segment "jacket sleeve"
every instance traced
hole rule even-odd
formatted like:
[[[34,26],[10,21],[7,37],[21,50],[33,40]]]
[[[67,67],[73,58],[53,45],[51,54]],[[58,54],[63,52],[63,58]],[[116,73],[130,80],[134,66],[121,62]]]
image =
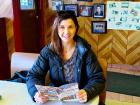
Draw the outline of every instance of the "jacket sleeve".
[[[39,56],[36,61],[32,67],[29,71],[26,78],[26,83],[28,91],[33,100],[35,99],[33,98],[35,94],[37,91],[37,90],[35,86],[36,85],[45,85],[45,77],[47,73],[47,70],[49,70],[49,65],[47,59],[48,59],[46,48],[42,49],[42,50]]]
[[[105,80],[103,76],[103,72],[101,67],[97,59],[95,54],[90,50],[89,50],[86,57],[86,70],[87,74],[88,82],[86,86],[84,88],[87,93],[88,97],[88,100],[92,99],[94,97],[102,92],[105,87]]]

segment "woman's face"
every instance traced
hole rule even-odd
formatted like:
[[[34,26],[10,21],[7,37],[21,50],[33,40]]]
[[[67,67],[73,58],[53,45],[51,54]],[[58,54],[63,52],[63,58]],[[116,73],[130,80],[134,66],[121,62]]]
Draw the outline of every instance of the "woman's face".
[[[67,20],[62,20],[59,25],[58,28],[58,34],[61,39],[62,42],[68,42],[73,41],[73,37],[74,37],[76,31],[76,27],[72,19],[65,19]]]

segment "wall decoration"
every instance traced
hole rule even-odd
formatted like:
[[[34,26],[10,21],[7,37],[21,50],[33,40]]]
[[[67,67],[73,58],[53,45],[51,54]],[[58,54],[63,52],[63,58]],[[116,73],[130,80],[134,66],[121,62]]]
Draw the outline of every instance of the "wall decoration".
[[[108,22],[108,29],[113,29],[128,30],[140,30],[140,2],[134,2],[126,1],[118,2],[108,1],[107,4],[107,15],[106,19]]]
[[[93,17],[96,18],[105,18],[105,4],[98,4],[100,3],[96,4],[98,3],[94,4],[93,9]]]
[[[94,0],[76,0],[79,1],[83,1],[92,2]]]
[[[107,33],[107,21],[91,21],[91,27],[92,33],[101,34]]]
[[[93,6],[81,5],[79,7],[79,16],[83,16],[87,17],[90,16],[88,17],[92,16],[92,12]]]
[[[35,9],[35,1],[33,0],[20,0],[20,9],[23,10],[31,10]]]
[[[87,1],[85,0],[76,0],[79,1]]]
[[[78,13],[78,5],[76,4],[64,4],[64,10],[69,10],[74,11],[76,16],[80,15]]]
[[[52,0],[52,10],[58,11],[63,10],[63,0]]]
[[[88,2],[92,2],[94,0],[85,0]]]

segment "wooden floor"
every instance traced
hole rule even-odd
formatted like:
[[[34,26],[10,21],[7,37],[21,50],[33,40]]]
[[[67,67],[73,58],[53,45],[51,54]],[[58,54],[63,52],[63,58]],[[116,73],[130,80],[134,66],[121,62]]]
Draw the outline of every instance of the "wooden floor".
[[[140,97],[139,97],[128,95],[117,93],[107,91],[106,98],[108,100],[113,100],[118,102],[122,102],[123,104],[123,102],[132,103],[139,104],[140,105]],[[106,104],[109,105],[115,105],[113,104]],[[127,104],[126,103],[126,105],[127,105]]]
[[[133,96],[124,94],[116,93],[107,91],[106,98],[106,105],[140,105],[140,97]],[[117,72],[122,73],[134,75],[140,76],[140,66],[122,65],[124,64],[118,65],[120,64],[112,64],[114,65],[109,65],[107,71]]]
[[[135,103],[123,102],[118,101],[114,100],[107,99],[106,101],[106,105],[140,105],[140,104]]]

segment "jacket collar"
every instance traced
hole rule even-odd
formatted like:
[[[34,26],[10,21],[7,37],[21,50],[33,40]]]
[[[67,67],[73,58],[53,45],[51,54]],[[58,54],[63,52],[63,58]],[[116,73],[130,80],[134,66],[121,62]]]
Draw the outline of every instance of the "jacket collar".
[[[88,41],[86,41],[80,37],[78,35],[76,38],[76,46],[78,53],[81,59],[82,57],[91,46],[86,42]]]

